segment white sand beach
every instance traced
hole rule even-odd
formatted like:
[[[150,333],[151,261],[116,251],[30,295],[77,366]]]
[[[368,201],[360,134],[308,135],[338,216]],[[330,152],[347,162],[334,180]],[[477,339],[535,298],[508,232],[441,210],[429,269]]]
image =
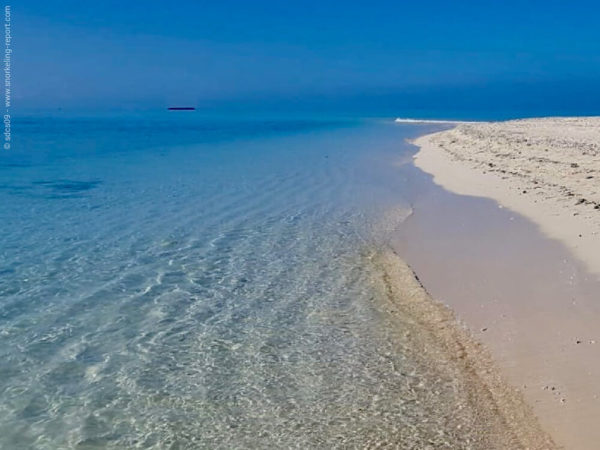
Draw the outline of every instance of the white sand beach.
[[[504,122],[461,124],[453,129],[421,137],[414,142],[421,148],[415,159],[415,165],[434,176],[435,182],[456,193],[489,197],[536,222],[548,236],[561,240],[596,274],[600,273],[600,117],[579,117],[575,118],[552,118],[517,120]]]
[[[600,431],[596,425],[600,419],[600,353],[600,313],[598,285],[600,270],[600,117],[530,119],[503,122],[461,123],[452,129],[420,137],[413,142],[421,148],[415,157],[415,165],[433,176],[435,182],[451,192],[495,200],[500,208],[518,213],[536,225],[546,238],[530,242],[525,234],[516,231],[523,258],[508,255],[501,263],[494,261],[486,266],[471,257],[456,258],[456,264],[468,266],[459,270],[431,259],[422,261],[407,259],[433,296],[453,309],[462,323],[482,342],[513,386],[521,391],[539,419],[542,426],[562,449],[595,449],[600,438]],[[500,248],[508,243],[489,243],[489,236],[484,243],[491,248]],[[527,222],[515,215],[513,224]],[[532,252],[547,256],[547,264],[543,256],[529,257]],[[488,267],[498,268],[507,274],[490,271]],[[554,260],[564,257],[564,268]],[[465,243],[449,247],[454,251]],[[493,222],[493,218],[481,226],[486,227]],[[424,226],[423,220],[413,227]]]

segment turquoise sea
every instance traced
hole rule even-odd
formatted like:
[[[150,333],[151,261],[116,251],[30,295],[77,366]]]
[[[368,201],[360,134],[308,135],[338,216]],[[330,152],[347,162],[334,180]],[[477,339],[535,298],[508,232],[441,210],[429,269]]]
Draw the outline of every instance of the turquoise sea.
[[[412,353],[403,339],[403,324],[388,315],[371,283],[374,268],[365,263],[367,253],[384,247],[411,211],[411,197],[428,179],[410,164],[414,148],[404,141],[435,128],[431,126],[394,124],[391,120],[209,119],[190,113],[85,118],[33,117],[13,120],[13,148],[0,154],[0,449],[183,448],[231,449],[236,448],[467,448],[474,442],[476,417],[455,409],[456,390],[451,381],[437,380],[433,391],[426,382],[438,373]]]

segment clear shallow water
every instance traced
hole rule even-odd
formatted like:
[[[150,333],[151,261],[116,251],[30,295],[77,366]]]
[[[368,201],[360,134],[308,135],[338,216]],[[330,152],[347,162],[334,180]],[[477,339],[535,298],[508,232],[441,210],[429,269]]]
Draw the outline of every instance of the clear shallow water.
[[[389,317],[372,285],[373,272],[364,255],[385,243],[409,213],[410,184],[393,165],[411,154],[402,140],[424,131],[420,128],[372,122],[280,121],[219,121],[170,116],[158,119],[81,120],[33,119],[16,123],[14,151],[0,154],[0,219],[3,225],[0,260],[0,448],[358,448],[380,445],[422,448],[473,444],[475,414],[455,411],[456,381],[447,378],[412,354],[402,321]]]

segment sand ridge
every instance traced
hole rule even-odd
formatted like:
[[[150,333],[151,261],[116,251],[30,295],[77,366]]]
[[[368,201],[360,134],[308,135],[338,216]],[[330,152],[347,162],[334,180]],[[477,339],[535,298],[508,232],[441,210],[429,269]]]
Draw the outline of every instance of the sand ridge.
[[[382,298],[386,299],[389,312],[401,317],[408,331],[412,330],[412,346],[425,360],[434,361],[439,371],[455,380],[455,389],[460,392],[463,400],[455,405],[457,412],[468,406],[476,412],[478,426],[471,442],[472,448],[499,449],[527,449],[548,450],[558,448],[551,438],[541,427],[531,408],[525,401],[521,393],[506,382],[485,348],[460,323],[450,308],[434,300],[428,293],[410,267],[389,248],[372,253],[369,258],[376,268],[378,276],[374,283],[382,293]]]

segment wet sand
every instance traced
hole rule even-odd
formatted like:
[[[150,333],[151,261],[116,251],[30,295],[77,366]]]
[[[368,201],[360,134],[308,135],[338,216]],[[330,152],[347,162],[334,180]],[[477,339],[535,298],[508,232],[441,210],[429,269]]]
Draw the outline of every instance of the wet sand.
[[[596,425],[600,419],[600,329],[599,278],[591,269],[590,260],[582,261],[582,254],[566,241],[550,237],[540,215],[535,222],[485,197],[493,191],[481,189],[489,174],[477,173],[467,164],[454,161],[452,171],[446,173],[448,158],[437,166],[427,165],[426,171],[432,171],[436,182],[445,179],[444,187],[452,188],[462,182],[461,194],[467,191],[481,196],[459,195],[435,185],[419,191],[413,200],[413,214],[398,232],[394,240],[394,246],[400,256],[410,264],[431,296],[450,307],[476,340],[481,341],[510,384],[521,393],[539,419],[542,426],[560,446],[570,449],[594,449],[600,440],[600,430]],[[422,149],[415,160],[420,167],[424,166]],[[475,178],[480,184],[471,184]]]
[[[432,299],[409,266],[390,250],[373,252],[369,258],[377,269],[374,284],[381,293],[388,314],[395,315],[402,324],[402,331],[413,352],[428,365],[434,362],[437,380],[423,380],[421,384],[430,382],[420,388],[433,390],[440,389],[442,384],[451,383],[458,399],[454,407],[454,416],[462,419],[453,430],[446,425],[438,431],[447,435],[444,439],[448,448],[453,448],[454,434],[461,435],[468,432],[466,448],[497,449],[552,449],[557,448],[549,435],[544,431],[520,392],[506,383],[486,349],[464,329],[457,325],[456,318],[450,308]]]

